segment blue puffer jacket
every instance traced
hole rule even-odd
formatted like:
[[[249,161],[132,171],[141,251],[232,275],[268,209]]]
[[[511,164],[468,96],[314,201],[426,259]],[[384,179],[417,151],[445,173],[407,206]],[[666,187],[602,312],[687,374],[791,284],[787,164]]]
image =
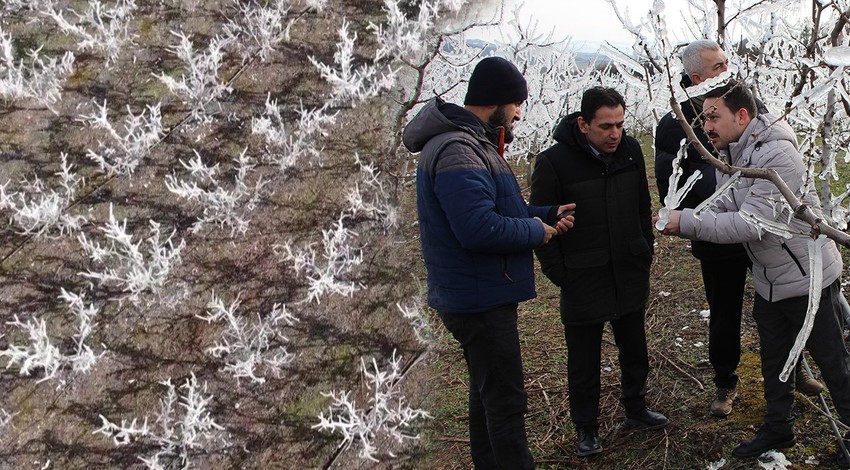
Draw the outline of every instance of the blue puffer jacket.
[[[428,274],[428,304],[440,312],[472,313],[526,300],[535,296],[532,249],[541,245],[544,239],[544,228],[533,216],[553,225],[557,206],[529,207],[524,200],[512,171],[500,153],[497,143],[504,129],[488,126],[467,110],[435,98],[428,103],[403,131],[403,142],[411,152],[422,152],[417,169],[417,203],[422,249]]]

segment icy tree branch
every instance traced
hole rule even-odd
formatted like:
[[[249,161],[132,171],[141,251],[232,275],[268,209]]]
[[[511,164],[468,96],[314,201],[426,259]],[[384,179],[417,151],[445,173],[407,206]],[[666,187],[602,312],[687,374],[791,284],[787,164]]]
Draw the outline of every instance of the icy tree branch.
[[[335,391],[321,394],[333,400],[326,413],[321,413],[317,424],[313,428],[343,436],[343,448],[348,449],[356,442],[360,448],[358,454],[360,458],[378,462],[378,439],[385,436],[401,443],[407,440],[416,440],[420,436],[409,431],[418,420],[432,418],[426,411],[409,407],[398,386],[403,376],[399,358],[394,351],[387,370],[381,371],[375,359],[371,360],[374,372],[370,372],[365,363],[361,358],[361,370],[365,376],[369,395],[366,408],[358,408],[351,391]]]

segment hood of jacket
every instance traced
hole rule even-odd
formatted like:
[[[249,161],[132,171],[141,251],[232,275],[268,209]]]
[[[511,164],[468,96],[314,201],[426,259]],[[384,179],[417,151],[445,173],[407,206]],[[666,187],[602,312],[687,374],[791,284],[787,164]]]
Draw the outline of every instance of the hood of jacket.
[[[795,150],[799,150],[796,137],[793,130],[787,122],[769,113],[759,115],[751,121],[738,141],[729,144],[730,163],[735,166],[748,167],[754,151],[763,145],[780,141],[787,141],[791,143]]]
[[[416,116],[410,121],[403,131],[402,140],[406,148],[413,153],[420,152],[428,141],[434,137],[445,133],[459,131],[466,132],[481,141],[493,145],[497,145],[502,128],[490,125],[480,120],[476,115],[460,106],[446,102],[439,98],[430,99]]]

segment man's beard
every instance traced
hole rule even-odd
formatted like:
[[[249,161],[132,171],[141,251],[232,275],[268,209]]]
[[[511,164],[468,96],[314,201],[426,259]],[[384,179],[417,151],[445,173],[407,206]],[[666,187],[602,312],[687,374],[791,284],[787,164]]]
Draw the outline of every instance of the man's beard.
[[[505,114],[505,105],[499,105],[488,120],[488,124],[498,127],[500,126],[505,129],[504,143],[511,143],[514,139],[514,135],[512,131],[511,122],[507,118]]]

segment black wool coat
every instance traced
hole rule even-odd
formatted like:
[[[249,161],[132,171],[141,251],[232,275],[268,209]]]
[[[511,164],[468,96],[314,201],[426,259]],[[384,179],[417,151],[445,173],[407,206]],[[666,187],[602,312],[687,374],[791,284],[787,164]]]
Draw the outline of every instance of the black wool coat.
[[[575,226],[564,234],[552,238],[550,242],[535,250],[544,274],[561,289],[561,320],[566,325],[592,324],[614,319],[645,308],[649,293],[649,275],[653,252],[654,235],[651,223],[652,210],[642,150],[636,140],[624,134],[609,163],[594,155],[577,122],[578,112],[565,117],[555,130],[554,137],[557,143],[536,156],[531,186],[531,203],[550,205],[576,203]]]

